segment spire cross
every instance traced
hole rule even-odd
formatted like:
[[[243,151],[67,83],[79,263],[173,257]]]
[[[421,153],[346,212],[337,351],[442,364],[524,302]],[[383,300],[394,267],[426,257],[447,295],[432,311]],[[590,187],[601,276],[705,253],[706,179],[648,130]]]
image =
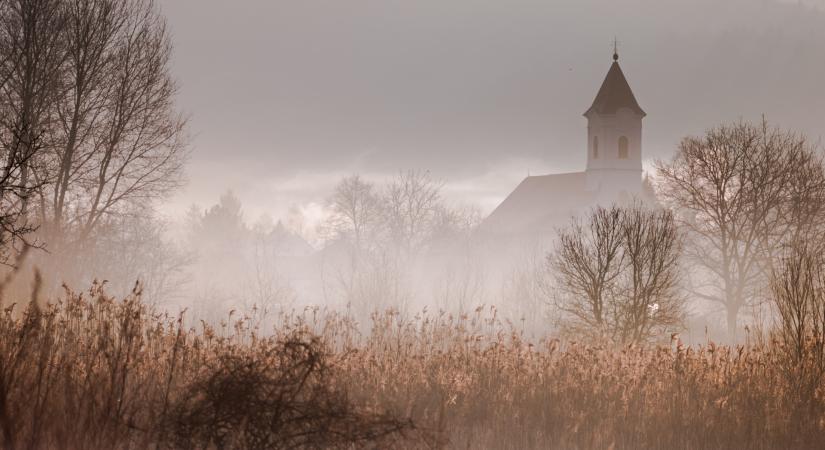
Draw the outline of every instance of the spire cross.
[[[616,37],[614,35],[614,39],[613,44],[614,50],[613,57],[614,61],[618,61],[618,41]]]

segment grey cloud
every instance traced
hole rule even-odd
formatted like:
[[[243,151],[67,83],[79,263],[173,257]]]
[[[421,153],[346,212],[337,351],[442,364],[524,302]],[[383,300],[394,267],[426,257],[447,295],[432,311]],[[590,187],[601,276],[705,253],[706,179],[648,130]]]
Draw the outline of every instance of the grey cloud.
[[[816,140],[825,133],[825,14],[810,7],[764,0],[664,0],[462,1],[316,0],[286,1],[162,0],[162,5],[174,33],[176,48],[175,70],[182,86],[180,105],[192,115],[196,136],[193,163],[199,176],[212,167],[208,181],[193,177],[189,193],[239,177],[288,177],[299,172],[393,172],[403,168],[425,168],[447,179],[473,179],[510,160],[538,161],[536,169],[579,170],[583,165],[586,121],[582,118],[610,64],[610,42],[615,34],[621,42],[621,64],[642,107],[650,114],[645,121],[645,157],[666,157],[683,135],[698,133],[722,120],[757,119],[764,113],[774,122],[805,132]]]

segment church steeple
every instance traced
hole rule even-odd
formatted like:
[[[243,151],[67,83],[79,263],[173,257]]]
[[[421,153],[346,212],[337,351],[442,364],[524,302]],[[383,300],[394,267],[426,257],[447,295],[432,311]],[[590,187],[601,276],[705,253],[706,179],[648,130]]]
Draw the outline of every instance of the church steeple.
[[[594,113],[603,114],[614,114],[621,108],[627,108],[644,117],[646,114],[639,105],[618,63],[618,55],[617,50],[614,50],[613,59],[614,60],[591,106],[584,114],[587,117]]]
[[[607,193],[627,192],[632,194],[640,191],[642,167],[641,160],[642,119],[647,115],[639,105],[618,63],[618,47],[614,41],[613,62],[591,106],[584,114],[588,121],[587,186],[592,191],[603,191]]]

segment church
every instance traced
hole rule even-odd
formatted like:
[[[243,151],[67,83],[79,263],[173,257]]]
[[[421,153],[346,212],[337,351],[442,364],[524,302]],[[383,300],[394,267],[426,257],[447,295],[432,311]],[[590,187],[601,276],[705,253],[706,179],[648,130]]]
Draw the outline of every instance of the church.
[[[614,49],[613,62],[591,106],[584,114],[587,119],[586,169],[581,172],[527,176],[516,188],[484,221],[481,226],[482,231],[489,236],[536,236],[553,234],[555,227],[565,224],[571,217],[585,212],[593,206],[625,202],[635,198],[651,196],[650,189],[643,189],[642,170],[642,121],[646,114],[639,105],[620,67],[618,53]]]

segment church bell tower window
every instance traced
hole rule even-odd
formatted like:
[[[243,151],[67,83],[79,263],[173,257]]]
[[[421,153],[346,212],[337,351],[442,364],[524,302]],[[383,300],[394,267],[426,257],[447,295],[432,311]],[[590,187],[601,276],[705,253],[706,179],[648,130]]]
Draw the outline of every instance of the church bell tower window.
[[[598,137],[594,135],[593,142],[593,157],[594,159],[598,159],[599,155],[599,146]]]
[[[620,136],[618,143],[618,159],[628,159],[629,155],[628,154],[628,147],[629,145],[627,136]]]

